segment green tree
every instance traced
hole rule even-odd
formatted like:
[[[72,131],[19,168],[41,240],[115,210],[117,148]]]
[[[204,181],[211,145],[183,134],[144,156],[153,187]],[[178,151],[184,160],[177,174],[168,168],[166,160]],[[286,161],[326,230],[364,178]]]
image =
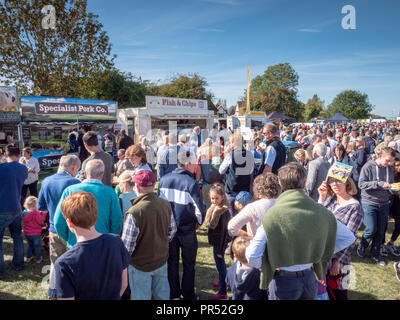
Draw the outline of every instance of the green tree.
[[[298,75],[291,65],[290,63],[282,63],[276,65],[270,66],[265,70],[263,75],[256,76],[251,82],[250,90],[250,94],[255,94],[273,90],[276,86],[287,90],[291,90],[297,93],[298,79],[299,79]]]
[[[32,94],[45,95],[84,97],[90,97],[93,93],[91,89],[97,73],[102,70],[107,70],[112,67],[115,56],[111,57],[111,45],[106,32],[102,30],[102,24],[97,21],[98,16],[87,12],[87,0],[37,0],[33,1],[19,0],[6,0],[0,2],[0,72],[5,78],[5,85],[14,85],[26,89]],[[54,5],[56,18],[55,29],[44,29],[41,22],[45,16],[40,10],[47,5]]]
[[[334,115],[332,114],[340,113],[346,117],[350,119],[361,119],[368,118],[374,108],[369,102],[367,94],[360,93],[359,91],[350,90],[346,90],[337,95],[330,105],[328,106],[328,110],[329,114]]]
[[[143,107],[145,104],[145,95],[148,93],[149,81],[144,81],[140,78],[136,78],[130,73],[125,73],[115,69],[107,71],[103,71],[96,75],[97,80],[94,89],[94,94],[96,99],[110,100],[118,102],[118,108],[131,107]]]
[[[296,92],[283,88],[279,87],[275,87],[273,90],[269,91],[262,95],[260,102],[260,106],[259,110],[264,111],[268,114],[272,112],[277,111],[289,116],[296,118],[299,122],[303,118],[304,106],[300,101],[298,101]]]
[[[309,99],[305,105],[304,120],[308,121],[313,118],[319,116],[320,114],[323,110],[324,106],[324,102],[319,99],[318,95],[314,94],[313,98]]]
[[[256,76],[251,82],[250,91],[250,104],[252,109],[257,110],[265,111],[267,114],[274,111],[278,111],[290,116],[294,117],[298,120],[303,118],[304,105],[299,102],[297,97],[298,75],[289,62],[275,65],[270,66],[266,69],[263,75]]]

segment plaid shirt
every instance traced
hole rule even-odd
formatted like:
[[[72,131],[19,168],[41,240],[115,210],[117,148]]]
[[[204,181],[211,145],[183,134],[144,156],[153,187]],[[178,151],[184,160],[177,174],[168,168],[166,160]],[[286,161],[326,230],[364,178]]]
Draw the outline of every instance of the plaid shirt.
[[[333,212],[337,220],[341,222],[349,228],[357,238],[357,232],[360,227],[363,220],[363,211],[361,206],[359,202],[357,201],[352,202],[344,206],[341,206],[337,203],[336,198],[332,198],[328,197],[325,201],[323,205],[328,209]],[[338,260],[342,264],[346,265],[350,264],[351,258],[351,253],[355,246],[355,241],[352,245],[343,250],[336,253],[333,258]]]
[[[135,222],[135,220],[132,214],[127,214],[125,220],[122,234],[121,238],[124,244],[130,255],[132,255],[134,251],[136,246],[136,242],[140,231]],[[170,242],[175,234],[177,230],[176,223],[173,214],[171,214],[171,223],[168,229],[168,236]]]

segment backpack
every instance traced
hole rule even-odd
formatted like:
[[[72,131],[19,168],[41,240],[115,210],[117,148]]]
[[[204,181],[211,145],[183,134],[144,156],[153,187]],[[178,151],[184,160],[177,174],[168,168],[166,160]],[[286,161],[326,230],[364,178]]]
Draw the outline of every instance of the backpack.
[[[218,170],[210,163],[200,163],[201,170],[202,174],[202,177],[205,182],[209,184],[213,184],[217,182],[221,182],[221,176]]]

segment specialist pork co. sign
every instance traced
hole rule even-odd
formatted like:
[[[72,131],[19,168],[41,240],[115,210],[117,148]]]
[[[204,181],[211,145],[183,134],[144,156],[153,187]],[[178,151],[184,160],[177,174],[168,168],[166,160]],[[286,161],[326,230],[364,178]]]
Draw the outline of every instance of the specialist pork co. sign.
[[[87,114],[100,115],[108,115],[108,106],[104,105],[90,105],[78,104],[56,103],[49,103],[35,102],[35,108],[36,114],[74,114],[83,115]]]
[[[34,96],[21,96],[22,121],[39,121],[43,122],[62,121],[70,121],[74,122],[78,120],[84,122],[84,121],[91,122],[116,122],[117,112],[117,102],[113,101],[68,98],[60,97]]]

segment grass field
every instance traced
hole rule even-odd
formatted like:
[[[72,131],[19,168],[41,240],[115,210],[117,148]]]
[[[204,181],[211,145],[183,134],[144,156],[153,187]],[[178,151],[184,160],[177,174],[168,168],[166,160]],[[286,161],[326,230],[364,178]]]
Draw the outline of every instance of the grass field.
[[[7,230],[4,238],[3,245],[4,257],[6,266],[3,280],[0,280],[0,300],[12,300],[19,299],[40,300],[47,299],[47,290],[46,285],[42,286],[42,281],[46,282],[49,271],[48,266],[50,265],[48,254],[44,249],[43,252],[44,261],[39,265],[34,262],[26,264],[23,270],[17,272],[11,267],[12,253],[12,241]],[[354,270],[352,274],[355,278],[355,287],[349,290],[349,298],[353,300],[400,300],[400,283],[396,279],[393,267],[393,262],[400,260],[400,257],[394,257],[390,255],[385,260],[387,263],[386,267],[382,267],[375,264],[368,258],[360,259],[353,250],[352,263]],[[197,256],[196,269],[196,290],[200,295],[200,300],[205,300],[212,294],[216,292],[210,283],[219,278],[216,270],[211,247],[207,241],[207,233],[204,226],[199,229],[197,234],[199,243]],[[390,235],[394,227],[393,219],[389,223],[386,239],[389,239]],[[55,170],[41,173],[41,179],[46,175],[56,172]],[[232,264],[230,257],[226,256],[225,259],[228,267]],[[362,230],[358,232],[357,246],[362,232]],[[396,243],[400,247],[400,238]],[[27,244],[25,240],[25,249]]]
[[[25,265],[24,269],[18,272],[13,269],[11,265],[12,255],[12,240],[6,231],[3,245],[5,262],[6,266],[4,278],[0,282],[0,300],[40,300],[47,299],[47,290],[46,286],[42,286],[42,281],[47,280],[49,262],[48,253],[43,250],[44,261],[39,265],[34,262]],[[374,264],[369,258],[361,259],[355,255],[354,249],[352,260],[352,265],[355,271],[356,284],[354,289],[349,290],[349,298],[353,300],[400,300],[400,285],[395,276],[392,262],[400,260],[399,258],[390,256],[384,260],[388,263],[386,267],[381,267]],[[200,295],[200,300],[207,300],[210,295],[216,292],[210,283],[218,279],[218,275],[215,266],[211,247],[207,244],[207,233],[203,226],[198,232],[199,247],[197,256],[196,269],[196,290]],[[229,267],[232,263],[230,257],[226,256],[225,260]],[[393,228],[393,222],[389,222],[389,231]],[[25,240],[25,249],[27,244]],[[396,244],[400,245],[398,241]]]

